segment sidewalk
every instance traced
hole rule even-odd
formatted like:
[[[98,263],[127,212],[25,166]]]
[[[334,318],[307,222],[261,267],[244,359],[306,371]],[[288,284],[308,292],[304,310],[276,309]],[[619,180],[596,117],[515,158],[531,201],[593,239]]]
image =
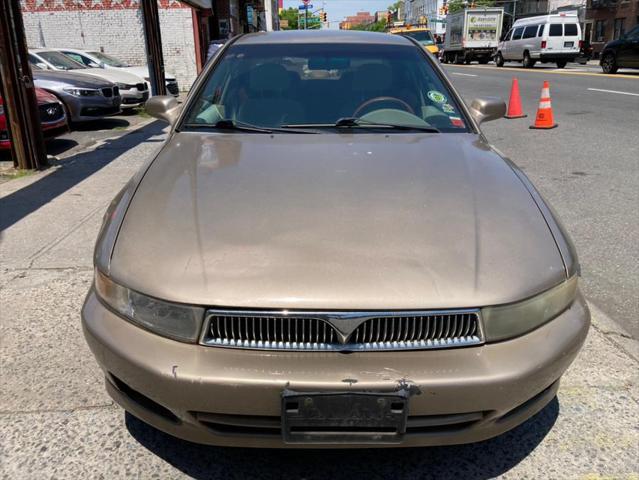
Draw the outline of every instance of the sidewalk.
[[[79,318],[80,307],[92,280],[92,248],[106,205],[142,163],[161,146],[163,125],[157,121],[92,150],[67,158],[56,169],[0,184],[0,479],[72,478],[254,478],[448,478],[473,479],[496,478],[614,478],[639,479],[639,352],[636,344],[611,320],[593,308],[594,325],[582,352],[563,380],[557,399],[526,423],[501,437],[473,445],[419,449],[340,451],[267,451],[204,447],[174,439],[125,414],[106,395],[101,374],[83,339]]]

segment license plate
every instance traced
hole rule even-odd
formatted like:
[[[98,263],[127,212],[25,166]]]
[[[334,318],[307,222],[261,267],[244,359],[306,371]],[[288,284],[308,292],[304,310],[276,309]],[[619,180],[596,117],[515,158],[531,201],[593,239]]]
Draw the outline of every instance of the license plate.
[[[574,46],[574,42],[570,41],[572,42],[564,42],[564,47],[572,47]]]
[[[365,444],[384,443],[399,443],[405,434],[408,409],[408,392],[403,390],[390,393],[348,392],[322,393],[303,393],[286,390],[282,396],[283,440],[288,443],[361,443]]]

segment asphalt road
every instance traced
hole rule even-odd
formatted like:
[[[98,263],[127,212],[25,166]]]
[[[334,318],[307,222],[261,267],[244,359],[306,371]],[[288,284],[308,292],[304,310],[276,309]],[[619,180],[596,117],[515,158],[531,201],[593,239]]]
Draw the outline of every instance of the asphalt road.
[[[604,75],[597,66],[572,64],[566,69],[558,70],[553,65],[524,69],[514,63],[499,69],[493,65],[445,66],[451,80],[467,102],[478,96],[498,96],[508,101],[512,80],[515,76],[519,81],[524,111],[529,117],[515,120],[504,119],[484,124],[482,128],[489,141],[521,167],[559,214],[577,247],[582,267],[583,287],[588,300],[626,328],[635,338],[639,337],[639,70],[617,75]],[[553,111],[558,128],[551,130],[531,130],[544,80],[549,80]]]

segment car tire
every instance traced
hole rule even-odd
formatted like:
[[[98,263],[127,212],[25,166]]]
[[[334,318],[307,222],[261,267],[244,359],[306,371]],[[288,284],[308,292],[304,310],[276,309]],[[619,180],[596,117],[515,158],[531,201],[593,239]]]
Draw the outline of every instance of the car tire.
[[[609,74],[613,74],[617,72],[618,68],[616,63],[616,59],[613,53],[606,53],[602,58],[601,62],[601,66],[604,73]]]
[[[562,69],[567,65],[567,61],[563,60],[562,61],[558,61],[556,62],[557,68]]]
[[[504,60],[502,55],[499,51],[495,56],[495,63],[497,67],[503,67],[504,63]]]
[[[529,52],[525,51],[523,59],[522,64],[524,68],[530,68],[534,67],[535,62],[530,56]]]

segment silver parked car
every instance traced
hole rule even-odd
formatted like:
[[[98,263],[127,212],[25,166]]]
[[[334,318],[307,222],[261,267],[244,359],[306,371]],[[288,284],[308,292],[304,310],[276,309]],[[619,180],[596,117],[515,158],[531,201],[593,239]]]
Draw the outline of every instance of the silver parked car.
[[[95,77],[68,72],[46,71],[32,65],[33,76],[35,85],[55,95],[64,105],[67,111],[69,119],[73,122],[81,122],[93,120],[120,113],[121,98],[118,86],[108,81]]]
[[[465,106],[436,61],[415,40],[376,32],[325,31],[251,33],[229,41],[199,77],[183,107],[171,96],[150,98],[146,110],[173,125],[165,145],[129,182],[108,208],[95,250],[95,279],[81,312],[85,336],[106,377],[107,392],[130,413],[175,436],[208,444],[260,447],[322,447],[413,446],[474,442],[503,433],[540,411],[556,394],[561,376],[575,358],[586,337],[591,317],[578,285],[579,266],[573,245],[554,213],[519,168],[499,154],[483,137],[478,124],[504,116],[506,108],[502,100],[483,97]]]

